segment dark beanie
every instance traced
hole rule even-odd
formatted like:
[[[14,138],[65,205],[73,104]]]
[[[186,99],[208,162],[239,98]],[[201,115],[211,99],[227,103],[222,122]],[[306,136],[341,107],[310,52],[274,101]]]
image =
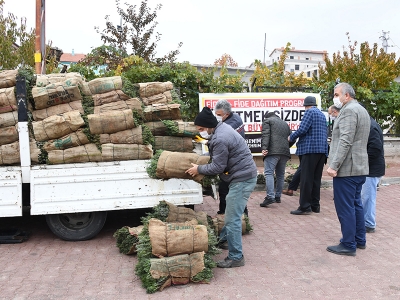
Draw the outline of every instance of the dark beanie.
[[[216,118],[209,107],[204,107],[202,111],[199,113],[195,119],[194,124],[198,126],[209,128],[215,128],[218,124],[218,122]]]

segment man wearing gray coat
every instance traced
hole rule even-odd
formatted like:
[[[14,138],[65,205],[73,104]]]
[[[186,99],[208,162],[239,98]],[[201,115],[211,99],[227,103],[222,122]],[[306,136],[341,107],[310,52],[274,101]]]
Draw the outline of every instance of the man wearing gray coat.
[[[330,246],[326,250],[335,254],[354,256],[356,255],[356,248],[365,249],[366,245],[366,234],[363,209],[361,197],[361,190],[364,183],[369,172],[367,145],[370,128],[370,118],[368,112],[354,99],[355,95],[354,89],[347,83],[339,83],[334,90],[334,103],[336,107],[341,108],[338,118],[335,121],[332,133],[332,138],[329,155],[329,167],[326,172],[333,177],[334,199],[335,206],[339,221],[341,225],[342,237],[339,245]]]
[[[264,207],[273,203],[281,203],[281,195],[283,187],[285,170],[287,161],[291,158],[289,146],[288,137],[290,135],[291,131],[287,123],[278,117],[274,112],[271,112],[266,115],[262,125],[262,136],[261,143],[264,165],[264,170],[266,185],[266,196],[264,200],[259,206]],[[274,172],[276,175],[276,190],[274,186]]]

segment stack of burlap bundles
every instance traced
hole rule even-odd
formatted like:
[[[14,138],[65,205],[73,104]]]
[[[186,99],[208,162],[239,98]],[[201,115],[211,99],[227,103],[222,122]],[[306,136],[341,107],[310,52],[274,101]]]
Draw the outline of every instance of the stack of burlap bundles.
[[[15,95],[16,76],[18,75],[18,70],[5,70],[0,72],[0,165],[20,165],[20,149],[18,127],[18,107]],[[30,154],[32,163],[38,163],[38,158],[41,150],[37,146],[35,140],[30,140]]]
[[[141,99],[145,106],[156,104],[167,104],[172,102],[171,90],[173,90],[173,83],[169,82],[155,82],[139,83],[135,85],[139,88],[139,94]]]
[[[166,179],[175,178],[188,179],[192,179],[200,183],[204,176],[205,175],[199,174],[193,177],[187,173],[185,173],[186,170],[192,167],[191,163],[199,165],[203,165],[208,163],[211,157],[207,156],[202,156],[195,153],[184,153],[167,151],[163,151],[160,156],[157,163],[156,176],[158,178]]]

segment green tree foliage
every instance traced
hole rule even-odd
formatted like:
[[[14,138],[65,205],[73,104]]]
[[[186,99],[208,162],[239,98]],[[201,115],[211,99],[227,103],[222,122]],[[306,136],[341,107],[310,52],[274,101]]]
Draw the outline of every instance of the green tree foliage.
[[[287,53],[290,49],[291,44],[287,42],[287,44],[279,58],[277,62],[273,63],[272,68],[270,68],[263,64],[260,60],[256,60],[255,63],[256,68],[254,73],[251,78],[251,82],[255,80],[255,86],[265,86],[272,87],[265,90],[271,92],[282,92],[286,91],[284,88],[291,88],[286,90],[288,91],[292,91],[292,88],[301,88],[310,86],[310,81],[305,77],[303,72],[297,75],[293,72],[289,72],[285,71],[285,62],[288,57]]]
[[[97,32],[101,34],[101,39],[105,45],[109,46],[115,51],[109,51],[103,58],[112,63],[120,58],[128,57],[128,55],[135,55],[140,57],[149,62],[156,62],[160,64],[166,62],[174,62],[182,44],[180,42],[177,49],[168,53],[160,58],[156,58],[156,47],[161,38],[161,34],[154,31],[158,24],[155,20],[157,17],[157,12],[163,7],[159,3],[153,11],[148,7],[148,0],[142,0],[140,7],[126,3],[126,11],[121,7],[120,0],[116,0],[117,10],[123,21],[123,26],[115,25],[109,20],[109,16],[106,16],[106,28],[101,33],[99,27],[95,28]]]
[[[319,66],[319,78],[314,78],[313,85],[317,90],[323,91],[322,96],[325,108],[332,104],[333,90],[335,84],[335,80],[339,77],[341,82],[347,82],[353,86],[356,92],[356,98],[362,102],[372,117],[376,119],[383,127],[387,127],[391,123],[398,123],[394,128],[399,128],[400,114],[395,108],[399,107],[400,102],[399,95],[399,85],[394,80],[400,73],[400,59],[396,59],[395,53],[385,53],[383,49],[378,49],[376,42],[371,49],[367,42],[362,43],[358,49],[356,40],[353,44],[347,32],[349,45],[347,50],[342,53],[338,52],[333,54],[332,61],[327,56],[325,59],[326,67]]]
[[[14,69],[20,66],[34,66],[34,48],[35,34],[33,29],[28,31],[26,25],[26,19],[21,17],[20,21],[14,14],[10,13],[6,16],[4,16],[3,11],[4,0],[0,0],[0,69]]]

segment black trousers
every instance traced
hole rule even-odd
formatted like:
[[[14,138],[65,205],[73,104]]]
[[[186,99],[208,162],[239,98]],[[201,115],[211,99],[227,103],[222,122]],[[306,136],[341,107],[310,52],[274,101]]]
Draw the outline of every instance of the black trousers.
[[[291,181],[288,186],[288,190],[291,190],[296,191],[300,183],[301,173],[301,166],[300,164],[293,176]]]
[[[321,180],[323,169],[326,159],[326,155],[322,153],[313,153],[311,154],[306,154],[299,156],[301,168],[300,192],[299,209],[303,211],[309,210],[312,208],[317,210],[320,206],[320,194]]]

